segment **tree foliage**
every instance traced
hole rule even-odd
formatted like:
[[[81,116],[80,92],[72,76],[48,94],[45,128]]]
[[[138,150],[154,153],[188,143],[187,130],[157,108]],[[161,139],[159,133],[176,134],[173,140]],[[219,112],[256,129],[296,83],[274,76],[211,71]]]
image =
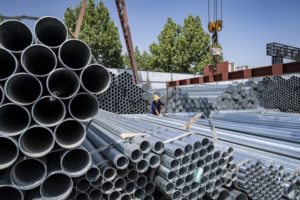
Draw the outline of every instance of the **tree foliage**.
[[[120,40],[117,28],[111,18],[108,10],[102,1],[97,5],[95,4],[94,0],[89,0],[80,33],[79,38],[87,43],[90,47],[93,54],[98,61],[100,63],[107,67],[123,67],[123,60],[121,54],[122,50],[122,46]],[[76,27],[76,22],[81,8],[81,4],[73,8],[68,8],[65,13],[65,22],[71,32],[74,32]]]
[[[139,70],[143,70],[148,71],[152,70],[153,71],[159,71],[159,69],[157,69],[153,66],[152,62],[152,58],[151,54],[150,54],[146,51],[141,52],[138,48],[139,47],[135,47],[135,57],[137,62],[137,66]],[[130,68],[131,66],[128,55],[126,52],[123,56],[123,60],[125,67]]]
[[[160,68],[164,71],[180,72],[184,72],[186,73],[190,72],[195,73],[202,71],[205,66],[213,62],[212,57],[209,52],[210,44],[210,38],[209,34],[204,31],[202,25],[199,15],[195,17],[190,15],[184,21],[183,26],[177,25],[170,17],[167,21],[163,29],[158,37],[158,43],[153,43],[150,47],[150,51],[153,59],[152,64]]]

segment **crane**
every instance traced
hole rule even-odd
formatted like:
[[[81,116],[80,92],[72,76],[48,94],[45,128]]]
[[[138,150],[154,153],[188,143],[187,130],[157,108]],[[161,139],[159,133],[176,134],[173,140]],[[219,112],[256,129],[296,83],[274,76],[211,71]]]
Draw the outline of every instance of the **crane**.
[[[223,5],[221,4],[223,4],[222,0],[212,0],[208,0],[208,22],[209,20],[208,26],[208,30],[211,34],[212,33],[211,41],[211,45],[210,52],[213,58],[214,62],[214,68],[216,68],[216,64],[220,61],[222,55],[222,51],[218,40],[218,32],[221,32],[223,28],[223,21],[222,17],[223,13],[222,9]],[[211,6],[212,5],[213,9],[213,18],[211,18]],[[220,9],[219,7],[218,5],[220,5]],[[213,1],[212,4],[211,1]],[[220,16],[217,15],[220,14]]]

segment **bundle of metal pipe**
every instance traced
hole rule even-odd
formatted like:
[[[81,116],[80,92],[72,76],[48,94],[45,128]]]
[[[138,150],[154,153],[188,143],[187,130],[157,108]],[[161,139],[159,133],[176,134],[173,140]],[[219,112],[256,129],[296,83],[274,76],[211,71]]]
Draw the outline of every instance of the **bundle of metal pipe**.
[[[258,82],[256,89],[254,91],[259,102],[262,107],[269,109],[278,109],[284,112],[295,112],[300,113],[300,97],[299,99],[300,93],[300,77],[296,76],[289,77],[287,78],[279,76],[274,77],[267,77],[263,78],[263,80]]]
[[[98,113],[97,117],[88,125],[87,138],[82,145],[85,147],[91,152],[93,163],[99,167],[101,175],[95,180],[89,182],[84,178],[80,178],[77,184],[81,185],[81,182],[84,183],[86,190],[80,192],[88,192],[89,188],[98,187],[105,198],[109,200],[126,199],[153,199],[152,193],[154,192],[155,187],[150,177],[147,173],[157,168],[160,164],[160,154],[163,150],[164,146],[162,141],[150,137],[144,138],[144,136],[136,136],[127,141],[125,138],[130,136],[133,131],[129,123],[128,125],[118,122],[118,116],[114,114],[103,111]]]
[[[199,88],[199,94],[201,91],[205,92],[208,96],[206,97],[202,97],[195,96],[191,97],[189,91],[186,90],[190,88],[185,88],[181,87],[183,88],[169,88],[166,94],[166,95],[161,97],[162,102],[165,103],[167,113],[182,112],[194,112],[201,111],[207,115],[208,117],[210,113],[214,108],[213,103],[211,103],[211,101],[208,97],[209,97],[208,92],[205,91],[209,89],[206,86],[205,89],[201,87],[193,87],[195,88]],[[192,91],[198,91],[193,89]]]
[[[142,98],[145,90],[150,89],[145,86],[144,89],[135,84],[134,85],[133,76],[127,72],[120,73],[118,76],[110,72],[112,79],[111,84],[107,91],[97,96],[99,103],[99,107],[100,109],[115,113],[127,114],[131,114],[146,113],[148,110],[148,102]]]
[[[194,134],[188,133],[185,131],[173,129],[168,127],[139,119],[136,119],[130,115],[122,116],[99,110],[98,114],[91,124],[87,135],[89,140],[97,146],[108,147],[105,151],[114,151],[119,152],[114,154],[107,152],[101,150],[101,154],[118,168],[114,157],[121,154],[120,152],[130,160],[129,165],[139,172],[145,174],[168,199],[179,199],[183,198],[194,199],[200,199],[205,196],[214,199],[227,199],[223,196],[228,196],[227,190],[220,187],[224,186],[231,187],[233,179],[237,177],[236,170],[236,166],[233,162],[232,152],[217,150],[214,149],[214,143],[207,138]],[[126,143],[124,143],[124,138],[128,138]],[[113,148],[108,144],[114,144]]]
[[[262,113],[256,112],[244,112],[223,111],[212,114],[212,119],[214,122],[218,136],[218,141],[215,146],[220,149],[225,149],[229,147],[233,148],[235,152],[235,159],[239,162],[238,166],[239,170],[236,186],[247,193],[253,199],[279,199],[283,196],[290,199],[294,199],[299,192],[295,185],[299,177],[300,155],[299,127],[300,123],[298,119],[299,117],[294,114],[284,114],[277,112]],[[190,118],[190,114],[179,114],[175,115],[169,115],[170,119],[167,121],[173,125],[185,122]],[[194,124],[191,130],[198,130],[204,135],[209,135],[209,128],[203,128],[203,126],[209,126],[207,122],[201,120]],[[166,123],[164,120],[160,119],[156,122]],[[170,118],[177,118],[176,120]]]
[[[0,25],[0,61],[2,65],[0,72],[0,170],[1,177],[0,184],[0,199],[32,199],[36,198],[49,199],[65,199],[71,194],[73,186],[73,178],[84,176],[91,178],[97,176],[98,166],[92,166],[92,160],[88,151],[81,146],[86,136],[86,131],[83,123],[93,119],[99,108],[97,100],[94,96],[107,90],[110,84],[110,75],[106,68],[97,64],[91,64],[91,51],[87,44],[79,40],[68,39],[68,31],[64,23],[55,17],[42,17],[36,22],[33,35],[28,26],[19,21],[13,20],[3,21]],[[94,190],[93,195],[98,192]]]
[[[253,109],[257,109],[259,104],[254,92],[254,88],[256,87],[256,83],[251,80],[248,81],[244,83],[242,83],[234,84],[230,85],[226,88],[224,93],[220,94],[216,100],[215,104],[214,104],[217,110],[238,110]]]

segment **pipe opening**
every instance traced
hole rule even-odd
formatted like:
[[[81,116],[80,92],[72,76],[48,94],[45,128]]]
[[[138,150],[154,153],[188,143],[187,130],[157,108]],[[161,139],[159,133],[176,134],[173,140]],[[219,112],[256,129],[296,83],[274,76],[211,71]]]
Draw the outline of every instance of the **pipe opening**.
[[[142,141],[140,145],[139,144],[139,149],[144,153],[148,153],[150,151],[151,147],[149,142],[147,141]]]
[[[170,193],[175,189],[175,185],[173,183],[169,182],[165,185],[165,189],[166,193]]]
[[[137,182],[137,185],[142,188],[145,187],[148,181],[146,176],[139,176],[139,177],[136,182]]]
[[[205,163],[205,161],[203,160],[198,160],[197,163],[197,167],[203,167]]]
[[[190,157],[186,155],[182,157],[181,160],[181,165],[187,165],[185,164],[189,163],[190,159]]]
[[[91,164],[91,158],[90,153],[83,149],[73,149],[68,151],[62,156],[61,162],[62,170],[67,173],[71,175],[76,175],[80,174],[80,175],[85,173],[89,168]]]
[[[9,103],[10,104],[5,104],[0,107],[0,119],[1,117],[0,124],[0,131],[1,131],[3,135],[11,136],[18,135],[23,131],[29,127],[31,119],[29,113],[24,107]]]
[[[83,121],[87,121],[93,118],[97,114],[99,105],[97,100],[93,95],[86,93],[80,93],[78,94],[70,100],[69,106],[69,110],[72,117],[77,120]]]
[[[160,157],[156,155],[153,155],[149,160],[149,164],[151,168],[157,168],[160,164]]]
[[[96,188],[94,189],[92,189],[89,194],[89,200],[98,200],[102,198],[102,195],[101,190],[100,190]]]
[[[154,183],[150,182],[148,182],[145,187],[145,190],[147,194],[152,194],[154,192],[155,188],[155,187]]]
[[[225,200],[229,199],[230,195],[229,191],[225,189],[222,189],[219,194],[218,200]]]
[[[185,144],[184,151],[185,154],[190,154],[193,150],[193,146],[189,144],[187,144],[186,146]]]
[[[57,61],[55,53],[52,50],[45,46],[41,45],[33,45],[28,47],[23,51],[23,52],[21,56],[21,62],[23,67],[27,72],[32,74],[36,76],[44,76],[48,75],[51,71],[55,69],[57,65]]]
[[[135,170],[130,170],[127,175],[128,180],[131,181],[136,181],[139,177],[139,173]]]
[[[61,46],[59,50],[59,59],[60,61],[64,66],[73,70],[80,70],[84,68],[91,60],[91,53],[90,49],[87,44],[82,41],[78,40],[74,40],[72,39],[64,42]]]
[[[116,179],[114,183],[114,187],[118,190],[123,190],[125,188],[126,184],[126,183],[125,179],[121,178],[117,178],[119,179]],[[138,183],[137,183],[138,185],[140,184]]]
[[[52,95],[58,98],[65,99],[71,98],[72,97],[79,91],[80,87],[80,82],[78,76],[72,71],[68,69],[62,68],[61,68],[54,71],[48,76],[47,81],[47,88]]]
[[[42,184],[40,189],[40,193],[43,199],[57,198],[59,197],[62,199],[66,198],[71,192],[72,190],[73,184],[72,179],[68,176],[62,173],[54,173],[46,178],[44,182]]]
[[[190,193],[191,189],[189,185],[188,187],[187,185],[183,187],[182,192],[183,195],[186,196]]]
[[[172,180],[176,178],[176,174],[177,175],[175,171],[170,171],[167,176],[168,181],[169,180]]]
[[[0,137],[0,169],[4,169],[12,165],[17,159],[19,154],[19,150],[17,144],[11,138],[5,137]]]
[[[75,120],[71,119],[66,119],[68,120],[65,120],[56,127],[54,133],[56,141],[58,145],[64,148],[74,148],[78,146],[84,141],[86,134],[86,132],[83,124]]]
[[[184,179],[182,178],[177,178],[177,180],[175,182],[175,187],[177,188],[181,188],[181,185],[182,187],[185,183]]]
[[[42,96],[42,86],[39,80],[33,76],[30,75],[25,73],[19,73],[14,75],[6,81],[5,88],[4,88],[8,99],[12,101],[14,103],[24,105],[28,105],[33,103]]]
[[[86,179],[90,181],[94,181],[97,180],[100,175],[100,171],[99,171],[98,167],[91,167],[87,172],[85,176],[86,176]]]
[[[122,194],[120,200],[132,200],[131,196],[128,194]]]
[[[145,195],[145,193],[144,189],[140,188],[138,188],[134,193],[134,195],[133,193],[134,198],[139,199],[143,199]]]
[[[211,195],[210,195],[212,199],[217,199],[219,195],[219,191],[216,189],[214,189],[211,193]]]
[[[213,144],[209,144],[207,148],[207,153],[212,153],[214,150],[214,145]]]
[[[191,156],[191,160],[194,161],[195,161],[201,156],[196,152],[194,152]]]
[[[75,199],[76,200],[89,200],[89,196],[85,193],[81,193],[77,195]]]
[[[77,190],[81,192],[85,192],[89,190],[90,186],[90,185],[89,181],[83,178],[84,179],[80,179],[77,183],[76,186]]]
[[[193,172],[196,168],[196,164],[192,163],[188,166],[188,171],[191,172]]]
[[[0,63],[6,67],[1,67],[0,70],[0,80],[5,80],[7,79],[16,72],[18,66],[17,61],[17,60],[14,55],[5,49],[1,48],[0,49]]]
[[[82,71],[82,72],[80,76],[82,87],[88,92],[95,93],[93,94],[98,94],[103,92],[107,90],[109,87],[111,80],[110,74],[106,68],[100,65],[93,64],[88,66]]]
[[[189,199],[192,200],[196,198],[198,196],[193,192],[191,192],[188,196]]]
[[[37,123],[43,126],[54,126],[61,122],[64,118],[66,113],[66,111],[64,103],[60,100],[49,96],[45,96],[40,99],[33,105],[32,110],[32,116]]]
[[[124,166],[128,166],[129,162],[129,159],[128,158],[124,156],[120,156],[117,160],[116,162],[117,168],[123,168]]]
[[[180,164],[178,160],[172,160],[170,164],[171,168],[177,168],[179,165]]]
[[[0,25],[0,44],[5,48],[15,53],[19,53],[25,49],[27,47],[32,44],[33,40],[33,36],[29,27],[23,23],[19,21],[15,20],[9,20],[2,22]]]
[[[40,161],[35,159],[27,159],[19,162],[14,166],[12,170],[10,175],[12,183],[22,190],[29,190],[34,188],[40,185],[46,176],[47,172],[46,166]]]
[[[154,147],[155,152],[159,152],[157,153],[162,152],[163,152],[164,148],[164,143],[160,141],[157,141],[154,146]]]
[[[205,149],[201,149],[199,153],[200,154],[200,158],[204,158],[207,154],[207,150]]]
[[[107,180],[111,180],[112,179],[116,176],[116,172],[114,168],[110,167],[106,167],[104,170],[103,174],[103,178]]]
[[[103,182],[101,187],[101,191],[106,194],[110,193],[113,189],[113,183],[109,181],[104,181],[106,182]]]
[[[3,185],[5,186],[0,186],[0,197],[4,200],[23,200],[23,196],[22,192],[18,189],[11,186],[7,186]]]
[[[185,183],[188,184],[192,183],[193,181],[193,175],[190,174],[186,176],[185,179]]]
[[[178,172],[178,176],[184,176],[187,172],[187,168],[186,167],[183,167],[179,168]]]
[[[55,142],[53,134],[51,130],[50,129],[38,126],[33,126],[28,129],[20,136],[19,141],[19,146],[21,151],[26,155],[32,157],[41,157],[47,154],[51,151],[55,144]]]
[[[204,196],[205,192],[206,194],[206,188],[204,187],[199,187],[198,192],[197,190],[198,196],[202,196],[200,197]]]
[[[119,191],[115,191],[111,192],[108,196],[108,199],[111,200],[118,200],[120,198],[121,194]]]
[[[138,149],[136,149],[132,151],[131,156],[130,156],[132,161],[135,162],[140,160],[143,155],[141,151]]]
[[[58,19],[54,17],[43,17],[38,20],[35,25],[35,34],[38,41],[43,44],[52,48],[57,48],[67,39],[68,35],[67,29],[64,23]]]
[[[136,164],[136,168],[138,172],[143,173],[147,171],[149,167],[149,164],[146,160],[142,160],[137,163]]]
[[[135,182],[128,182],[125,188],[126,193],[131,194],[136,190],[137,184],[136,186]]]
[[[178,148],[176,149],[175,149],[174,153],[174,157],[177,158],[181,157],[183,154],[183,150],[179,148]]]

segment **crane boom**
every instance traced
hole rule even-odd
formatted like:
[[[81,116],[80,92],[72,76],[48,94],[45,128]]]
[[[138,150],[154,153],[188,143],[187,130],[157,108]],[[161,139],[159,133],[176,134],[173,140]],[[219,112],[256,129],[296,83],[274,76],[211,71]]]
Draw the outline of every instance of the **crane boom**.
[[[133,74],[135,81],[135,83],[139,83],[140,82],[137,68],[137,64],[134,51],[129,25],[128,20],[125,3],[125,0],[116,0],[116,4],[120,20],[121,25],[123,32],[124,38],[126,45],[130,62],[132,68]]]

